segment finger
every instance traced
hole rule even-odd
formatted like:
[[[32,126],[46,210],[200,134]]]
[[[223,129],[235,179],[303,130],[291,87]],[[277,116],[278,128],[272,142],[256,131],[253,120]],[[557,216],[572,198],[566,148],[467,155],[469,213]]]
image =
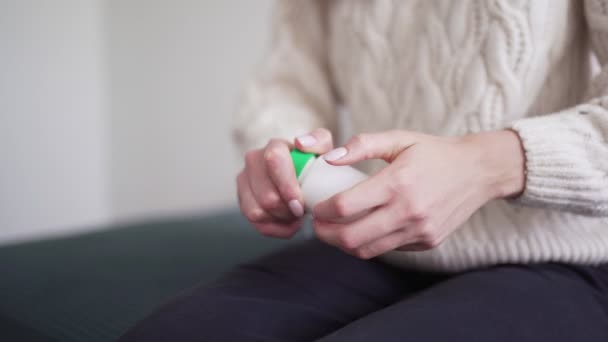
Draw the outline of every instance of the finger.
[[[441,240],[437,239],[429,240],[424,238],[424,234],[430,234],[424,230],[429,230],[430,224],[417,222],[412,221],[401,228],[358,248],[350,253],[362,258],[367,259],[372,258],[394,250],[405,251],[422,251],[431,249],[437,247]]]
[[[237,177],[238,195],[239,203],[241,210],[249,221],[253,224],[257,231],[266,236],[280,238],[290,238],[298,231],[301,224],[301,220],[297,219],[287,223],[281,223],[271,222],[272,217],[261,208],[256,202],[249,185],[247,178],[243,172]]]
[[[404,251],[420,251],[435,248],[440,245],[453,229],[445,229],[445,227],[458,227],[470,217],[484,202],[484,197],[478,194],[476,200],[463,201],[453,209],[446,211],[436,217],[445,217],[438,220],[433,224],[427,223],[417,229],[418,232],[415,243],[403,246],[397,249]],[[416,232],[416,229],[411,230]]]
[[[395,130],[386,132],[361,134],[355,136],[348,141],[344,146],[334,149],[323,156],[325,160],[334,165],[345,165],[369,159],[382,159],[388,162],[394,160],[399,153],[410,146],[416,143],[416,134],[402,131]]]
[[[254,225],[257,231],[264,236],[284,239],[288,239],[292,237],[296,234],[300,227],[302,222],[299,218],[289,223],[281,223],[271,222],[255,223]]]
[[[291,220],[293,216],[281,198],[275,186],[267,172],[266,165],[263,154],[260,150],[255,150],[247,153],[245,157],[246,165],[246,172],[249,185],[256,200],[260,207],[274,217],[284,220]]]
[[[270,178],[279,192],[279,194],[284,203],[287,203],[292,214],[296,217],[301,217],[304,213],[303,201],[299,185],[296,176],[293,164],[291,161],[289,145],[285,141],[277,140],[271,140],[265,149],[264,154],[264,158],[266,165],[266,169]]]
[[[423,250],[422,247],[416,247],[416,243],[412,240],[411,233],[407,232],[408,228],[407,227],[395,231],[389,234],[362,246],[351,252],[351,254],[363,259],[370,259],[394,250],[409,247],[407,251],[416,250]],[[413,249],[418,248],[420,249]]]
[[[388,202],[392,196],[391,192],[387,189],[386,184],[395,181],[387,178],[389,175],[387,171],[383,170],[375,175],[363,181],[351,188],[335,195],[328,199],[316,205],[313,209],[313,213],[314,217],[322,221],[335,221],[358,214],[366,210],[369,210]]]
[[[318,154],[322,154],[330,151],[333,147],[333,142],[332,135],[330,131],[324,128],[319,128],[314,130],[308,134],[300,136],[295,139],[295,144],[296,148],[302,151],[307,152]]]
[[[347,224],[326,222],[315,219],[313,223],[316,235],[323,241],[330,244],[346,250],[354,250],[362,246],[379,239],[403,227],[394,219],[396,216],[392,209],[386,207],[382,207],[355,221]]]
[[[243,214],[250,222],[255,223],[266,221],[272,217],[262,209],[258,204],[254,197],[248,182],[247,177],[243,171],[237,177],[238,200],[240,209]]]

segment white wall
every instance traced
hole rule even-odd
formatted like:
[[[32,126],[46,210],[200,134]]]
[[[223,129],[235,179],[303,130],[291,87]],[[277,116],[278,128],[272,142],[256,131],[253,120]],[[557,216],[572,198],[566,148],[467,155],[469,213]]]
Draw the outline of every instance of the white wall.
[[[109,2],[108,17],[111,80],[110,84],[111,112],[112,212],[119,218],[124,218],[192,212],[236,204],[234,178],[237,167],[229,131],[231,117],[241,86],[255,63],[261,59],[268,29],[269,1],[216,0],[212,1],[188,0],[175,1],[163,0],[115,0]]]
[[[263,53],[267,33],[270,1],[207,0],[0,0],[0,242],[64,233],[117,221],[201,213],[219,207],[235,205],[233,177],[238,166],[229,136],[230,117],[243,82]]]
[[[10,240],[50,234],[71,229],[92,227],[108,220],[108,177],[106,124],[103,81],[104,77],[102,12],[99,1],[67,0],[40,1],[30,0],[0,0],[0,240]]]

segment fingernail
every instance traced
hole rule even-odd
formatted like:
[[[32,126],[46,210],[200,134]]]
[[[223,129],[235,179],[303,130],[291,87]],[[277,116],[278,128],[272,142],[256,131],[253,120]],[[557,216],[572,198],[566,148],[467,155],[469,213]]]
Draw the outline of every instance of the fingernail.
[[[304,135],[296,138],[297,140],[302,146],[307,147],[311,146],[315,144],[316,144],[317,140],[314,136],[310,135]]]
[[[304,213],[304,209],[302,205],[299,201],[294,199],[294,200],[289,201],[288,204],[289,207],[294,216],[299,217],[301,217]]]
[[[334,161],[339,159],[345,156],[348,152],[346,148],[344,147],[339,147],[323,155],[323,158],[327,161]]]

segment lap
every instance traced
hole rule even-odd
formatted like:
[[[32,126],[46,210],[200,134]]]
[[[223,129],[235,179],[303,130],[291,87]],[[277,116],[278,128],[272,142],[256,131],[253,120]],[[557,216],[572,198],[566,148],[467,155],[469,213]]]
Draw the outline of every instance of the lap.
[[[555,264],[536,265],[507,265],[465,273],[450,278],[412,296],[360,319],[324,338],[323,342],[350,341],[367,341],[377,339],[385,341],[442,341],[446,340],[459,341],[608,341],[608,267],[592,267]]]
[[[363,316],[394,303],[406,294],[415,292],[436,281],[437,277],[429,275],[405,276],[403,271],[376,261],[365,261],[357,259],[316,241],[310,241],[293,246],[250,263],[242,265],[211,284],[193,289],[177,297],[145,319],[123,337],[123,341],[197,341],[201,340],[230,341],[309,341],[323,336]]]
[[[326,342],[379,340],[388,341],[426,340],[431,341],[517,341],[608,341],[608,267],[600,268],[554,264],[528,265],[508,265],[468,272],[448,277],[399,270],[375,261],[361,261],[314,240],[283,250],[237,268],[211,284],[195,288],[173,299],[141,322],[123,337],[122,341],[307,341],[321,338]]]

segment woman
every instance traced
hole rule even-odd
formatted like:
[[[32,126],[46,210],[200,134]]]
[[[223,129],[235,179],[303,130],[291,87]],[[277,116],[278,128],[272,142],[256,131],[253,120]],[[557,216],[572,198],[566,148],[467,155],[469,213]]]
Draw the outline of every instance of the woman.
[[[262,235],[288,239],[299,229],[303,212],[302,197],[288,155],[291,148],[318,153],[334,165],[349,165],[363,160],[380,159],[389,164],[371,166],[369,179],[317,205],[313,211],[316,240],[288,249],[239,268],[212,284],[179,297],[139,324],[124,340],[297,341],[571,341],[608,341],[608,67],[608,0],[495,1],[291,1],[279,1],[271,53],[247,92],[236,122],[236,138],[247,152],[244,169],[238,176],[240,209]],[[337,133],[338,108],[344,107],[357,134],[343,146],[334,149],[332,135]],[[605,68],[591,81],[590,71],[591,52]]]

